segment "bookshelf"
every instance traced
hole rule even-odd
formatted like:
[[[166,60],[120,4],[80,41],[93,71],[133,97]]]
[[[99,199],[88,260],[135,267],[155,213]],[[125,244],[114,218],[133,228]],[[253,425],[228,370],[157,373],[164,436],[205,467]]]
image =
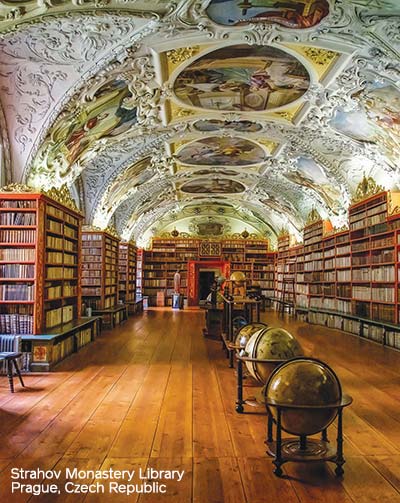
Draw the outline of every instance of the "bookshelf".
[[[27,186],[27,192],[0,192],[0,333],[23,334],[41,334],[79,318],[81,306],[80,277],[80,238],[82,217],[79,212],[44,194],[31,192]]]
[[[173,279],[175,271],[179,268],[181,276],[181,292],[187,299],[188,279],[188,261],[199,261],[204,263],[217,260],[231,262],[231,272],[238,271],[244,271],[250,283],[257,284],[266,292],[272,291],[274,287],[275,254],[269,251],[269,240],[245,239],[210,240],[195,238],[153,238],[151,250],[139,251],[138,258],[138,269],[137,292],[142,291],[144,296],[149,297],[149,305],[157,305],[157,292],[162,292],[169,305],[173,291]],[[142,271],[142,275],[139,280],[139,267]]]
[[[136,246],[130,242],[121,242],[119,245],[119,300],[125,303],[134,303],[136,298],[136,272],[137,250]]]
[[[112,308],[118,305],[119,291],[119,271],[118,267],[119,253],[119,239],[111,231],[105,230],[98,230],[84,229],[82,233],[82,299],[86,307],[90,307],[94,310],[102,310]]]
[[[136,299],[140,301],[143,297],[143,270],[144,250],[142,249],[138,249],[137,252],[136,273]]]
[[[313,323],[322,324],[347,331],[400,349],[400,335],[395,331],[400,322],[400,192],[390,192],[381,190],[376,193],[357,201],[348,208],[349,229],[334,232],[329,224],[319,219],[305,227],[303,247],[278,246],[277,263],[277,291],[283,268],[290,269],[294,257],[295,267],[296,306],[299,312],[305,312],[307,320]]]

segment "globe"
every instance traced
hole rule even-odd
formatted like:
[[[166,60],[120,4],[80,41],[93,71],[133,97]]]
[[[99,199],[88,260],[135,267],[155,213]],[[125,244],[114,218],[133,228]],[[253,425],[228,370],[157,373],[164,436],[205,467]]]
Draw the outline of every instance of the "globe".
[[[301,408],[287,409],[281,409],[281,423],[282,429],[291,434],[303,436],[312,435],[319,432],[328,427],[338,414],[336,406],[340,403],[342,394],[340,383],[335,373],[327,364],[315,359],[303,357],[287,361],[273,371],[264,390],[266,401],[284,405],[292,405],[301,406]],[[269,410],[275,419],[277,412],[276,407],[268,406]],[[333,407],[321,408],[311,408],[317,406],[329,406]]]
[[[248,356],[260,360],[268,360],[268,362],[246,362],[247,369],[254,378],[261,383],[265,384],[270,374],[275,367],[285,361],[294,357],[303,355],[302,349],[296,338],[284,329],[275,327],[264,327],[252,335],[246,345],[245,351]]]
[[[245,346],[250,338],[255,332],[267,327],[268,326],[264,323],[260,322],[254,322],[256,323],[251,323],[247,324],[240,328],[240,329],[237,333],[235,340],[235,345],[238,346]]]
[[[237,283],[242,283],[246,281],[246,277],[244,273],[240,271],[234,271],[230,276],[230,280]]]

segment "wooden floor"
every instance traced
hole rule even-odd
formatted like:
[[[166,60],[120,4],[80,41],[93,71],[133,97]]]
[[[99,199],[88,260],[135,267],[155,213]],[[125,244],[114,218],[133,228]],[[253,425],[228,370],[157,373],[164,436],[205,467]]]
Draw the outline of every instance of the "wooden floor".
[[[77,468],[82,469],[131,469],[145,467],[186,470],[182,482],[169,482],[167,495],[124,496],[63,494],[30,498],[36,502],[106,502],[243,503],[290,503],[295,502],[354,503],[400,503],[400,354],[337,331],[290,321],[278,321],[275,313],[267,312],[262,317],[271,324],[284,325],[299,338],[307,354],[322,359],[332,366],[340,377],[344,390],[353,396],[354,404],[345,411],[344,421],[346,462],[344,479],[340,481],[333,474],[333,464],[304,465],[291,463],[284,466],[285,477],[280,479],[273,475],[271,461],[265,454],[265,415],[253,408],[250,414],[240,415],[235,412],[235,373],[228,366],[220,344],[202,337],[203,311],[152,310],[130,320],[112,332],[104,332],[101,338],[61,364],[55,372],[24,377],[29,388],[22,390],[18,383],[15,395],[9,394],[5,377],[0,378],[0,503],[29,501],[29,496],[10,495],[10,467],[53,469]]]

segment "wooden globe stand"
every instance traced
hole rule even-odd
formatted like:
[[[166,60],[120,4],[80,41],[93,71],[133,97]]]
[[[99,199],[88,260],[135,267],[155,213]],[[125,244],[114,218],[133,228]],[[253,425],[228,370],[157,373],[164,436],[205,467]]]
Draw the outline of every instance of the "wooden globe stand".
[[[338,477],[344,474],[343,465],[345,461],[343,455],[343,423],[342,421],[343,409],[352,403],[352,398],[347,395],[343,395],[339,403],[331,405],[312,406],[280,404],[272,400],[266,400],[268,414],[266,447],[268,447],[267,454],[274,458],[273,463],[275,466],[274,475],[281,476],[283,472],[281,466],[285,463],[290,461],[297,462],[314,462],[329,461],[336,464],[335,472]],[[336,409],[337,430],[336,449],[329,442],[326,428],[321,431],[321,439],[310,438],[306,435],[299,435],[295,437],[287,438],[282,439],[282,426],[281,422],[282,412],[290,409],[305,410],[309,411],[313,409],[320,411],[324,409]],[[276,421],[273,417],[268,407],[272,407],[276,409]],[[273,439],[273,425],[276,424],[276,440]]]
[[[237,387],[236,412],[240,413],[244,413],[244,405],[247,403],[243,396],[243,390],[244,386],[243,382],[244,376],[243,369],[243,365],[247,362],[253,362],[263,364],[267,364],[273,366],[278,366],[287,360],[258,359],[245,356],[240,356],[238,349],[244,349],[237,346],[231,346],[237,351],[235,355],[237,362]],[[261,390],[262,385],[261,383],[257,383]],[[254,377],[250,377],[256,382],[257,382]]]

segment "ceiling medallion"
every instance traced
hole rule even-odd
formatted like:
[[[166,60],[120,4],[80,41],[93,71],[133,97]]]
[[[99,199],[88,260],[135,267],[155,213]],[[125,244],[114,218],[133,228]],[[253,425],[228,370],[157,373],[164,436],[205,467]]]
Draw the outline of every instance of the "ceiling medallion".
[[[170,234],[171,234],[171,236],[175,238],[179,236],[180,233],[179,232],[176,228],[175,226],[173,230],[172,230]]]
[[[358,185],[355,193],[352,199],[353,204],[363,200],[385,190],[383,186],[377,184],[375,180],[371,177],[367,178],[364,173],[362,181]]]

